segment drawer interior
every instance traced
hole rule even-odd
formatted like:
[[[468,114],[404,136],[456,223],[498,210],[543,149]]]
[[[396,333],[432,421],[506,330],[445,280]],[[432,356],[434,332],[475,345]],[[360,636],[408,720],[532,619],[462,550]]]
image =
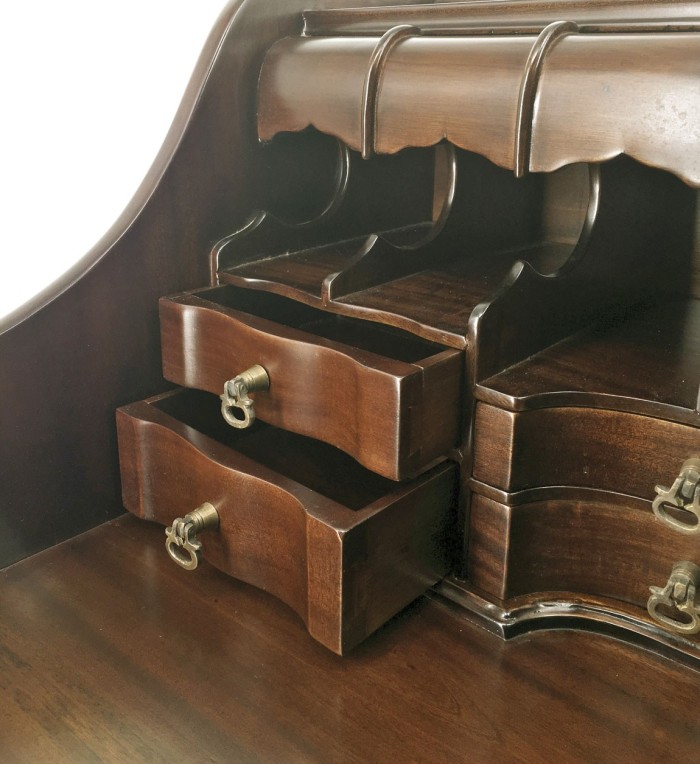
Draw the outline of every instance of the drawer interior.
[[[442,346],[393,327],[364,320],[337,315],[273,293],[247,289],[228,285],[196,292],[197,297],[227,308],[231,308],[259,318],[267,319],[286,326],[298,329],[313,335],[407,363],[415,363],[445,350]]]
[[[396,483],[372,472],[338,449],[319,441],[268,425],[258,420],[250,429],[240,430],[231,428],[221,417],[219,401],[215,395],[195,390],[181,390],[151,401],[151,405],[201,433],[268,467],[278,473],[352,510],[360,510],[396,490]]]

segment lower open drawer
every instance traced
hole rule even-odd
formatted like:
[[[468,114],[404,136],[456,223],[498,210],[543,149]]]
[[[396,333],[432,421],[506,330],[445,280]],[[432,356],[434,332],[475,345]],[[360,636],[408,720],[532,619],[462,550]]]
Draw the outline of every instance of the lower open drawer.
[[[257,422],[248,430],[233,430],[224,423],[206,393],[179,390],[119,409],[117,419],[124,506],[137,516],[169,525],[207,501],[217,510],[220,525],[200,535],[203,557],[226,573],[268,591],[290,605],[303,618],[311,635],[339,655],[351,648],[449,572],[449,537],[454,520],[456,466],[446,461],[409,483],[399,484],[368,471],[344,453],[325,444]]]

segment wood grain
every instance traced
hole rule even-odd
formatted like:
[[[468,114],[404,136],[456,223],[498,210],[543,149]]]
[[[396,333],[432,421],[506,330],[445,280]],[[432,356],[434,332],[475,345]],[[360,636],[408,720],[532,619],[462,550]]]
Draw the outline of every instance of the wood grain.
[[[479,402],[475,416],[474,478],[508,492],[543,486],[571,486],[588,487],[622,493],[650,500],[655,498],[654,488],[657,484],[670,485],[677,476],[684,461],[693,456],[700,456],[699,428],[630,413],[568,406],[512,413]]]
[[[512,507],[475,494],[471,503],[469,568],[469,583],[502,601],[536,592],[572,592],[577,599],[608,597],[639,606],[638,617],[650,623],[655,623],[646,613],[650,585],[664,586],[675,563],[685,559],[700,563],[700,544],[697,537],[680,534],[662,523],[653,515],[650,502],[612,493],[571,491],[569,498],[535,501]]]
[[[295,432],[317,438],[343,449],[371,470],[395,480],[417,474],[456,445],[458,441],[463,357],[458,351],[444,349],[389,329],[332,315],[290,303],[288,317],[277,322],[264,318],[266,303],[289,303],[269,295],[257,294],[257,306],[236,310],[235,290],[228,289],[166,299],[161,302],[161,318],[164,376],[177,384],[221,394],[225,382],[256,363],[262,365],[270,376],[270,390],[255,395],[256,416],[267,422]],[[429,375],[424,371],[427,366],[438,368]],[[217,297],[222,291],[234,298]],[[439,405],[434,401],[439,391]]]
[[[336,657],[310,639],[299,618],[284,605],[204,563],[196,575],[184,575],[162,554],[162,529],[127,516],[0,573],[0,655],[3,698],[0,733],[4,761],[15,764],[67,761],[77,764],[92,762],[317,762],[327,764],[405,761],[419,764],[490,763],[494,761],[585,762],[695,761],[700,736],[693,714],[699,698],[698,673],[603,636],[559,631],[529,635],[506,643],[433,602],[422,599],[345,659]]]
[[[670,29],[692,25],[700,16],[700,3],[674,0],[655,0],[651,2],[623,2],[617,0],[533,0],[526,2],[519,0],[502,0],[496,5],[472,1],[444,0],[438,3],[398,4],[393,7],[350,7],[334,9],[309,10],[304,13],[304,32],[312,36],[335,35],[380,35],[396,24],[409,23],[432,34],[442,34],[466,28],[473,32],[478,30],[509,29],[537,33],[551,22],[562,20],[574,21],[587,29],[607,28],[613,29],[636,23],[649,28]]]
[[[461,148],[481,154],[499,166],[514,169],[517,173],[550,171],[574,162],[599,162],[624,153],[644,163],[670,171],[694,187],[700,186],[700,166],[697,125],[700,121],[700,90],[694,65],[700,51],[700,36],[694,33],[579,34],[575,24],[569,24],[564,37],[557,38],[542,56],[540,80],[529,87],[531,53],[540,44],[537,38],[524,33],[514,36],[487,35],[470,37],[418,36],[398,41],[383,65],[381,87],[376,97],[374,151],[392,154],[408,146],[430,146],[445,138]],[[363,87],[379,37],[313,37],[281,39],[268,53],[261,74],[257,132],[264,141],[283,131],[299,131],[309,126],[338,137],[356,151],[362,151]],[[568,21],[559,15],[553,22]]]
[[[537,408],[572,405],[620,410],[696,425],[700,424],[700,415],[697,410],[700,379],[700,300],[665,300],[657,305],[630,312],[623,320],[603,321],[476,385],[476,396],[481,400],[514,411]]]
[[[447,573],[451,563],[449,538],[454,531],[455,466],[446,462],[411,483],[398,484],[375,477],[336,450],[274,428],[260,427],[226,434],[231,448],[216,441],[202,432],[167,415],[158,404],[163,400],[166,410],[174,404],[196,418],[201,397],[178,393],[120,409],[117,417],[124,505],[137,516],[167,525],[208,501],[219,513],[219,528],[201,535],[206,559],[228,574],[266,590],[290,605],[305,621],[311,635],[335,652],[344,654]],[[201,425],[213,418],[201,410]],[[213,431],[220,429],[218,418],[213,420]]]

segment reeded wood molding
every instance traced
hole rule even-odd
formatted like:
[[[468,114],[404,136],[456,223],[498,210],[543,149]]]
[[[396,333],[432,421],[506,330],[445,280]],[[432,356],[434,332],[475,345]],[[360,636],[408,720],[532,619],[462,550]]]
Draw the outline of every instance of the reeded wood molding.
[[[521,177],[529,170],[530,162],[533,122],[537,92],[542,67],[545,57],[557,42],[567,35],[578,31],[578,27],[574,22],[566,21],[555,21],[542,30],[531,50],[525,66],[518,99],[517,122],[515,132],[515,138],[513,167],[516,177]]]
[[[310,36],[343,35],[380,35],[399,22],[412,24],[431,34],[454,30],[486,28],[517,25],[521,34],[525,29],[536,33],[555,20],[565,18],[590,29],[605,27],[615,29],[632,23],[652,29],[686,28],[700,25],[700,3],[674,0],[655,0],[651,2],[626,2],[619,0],[545,0],[539,2],[528,0],[501,0],[497,2],[452,2],[448,0],[438,3],[404,4],[381,8],[347,8],[335,10],[310,10],[304,12],[304,34]]]
[[[384,42],[373,37],[311,37],[282,40],[268,53],[261,73],[258,121],[260,139],[268,140],[278,132],[313,127],[342,139],[351,147],[361,152],[394,153],[408,146],[429,146],[446,139],[522,176],[527,171],[544,172],[575,162],[599,162],[624,153],[646,164],[668,170],[692,186],[700,188],[700,80],[694,63],[700,58],[700,34],[678,33],[570,35],[578,26],[563,16],[534,38],[530,35],[510,36],[435,37],[424,34],[390,50],[391,31]],[[382,89],[376,87],[381,63]]]
[[[530,171],[547,172],[574,161],[600,162],[624,153],[645,164],[670,171],[693,187],[700,187],[700,78],[697,63],[700,58],[700,34],[681,33],[677,34],[623,35],[576,35],[565,38],[550,53],[542,66],[537,109],[533,120]]]
[[[384,67],[393,49],[403,40],[420,34],[420,30],[410,25],[398,25],[385,33],[378,42],[371,55],[363,88],[361,128],[361,153],[363,158],[367,159],[375,152],[375,137],[377,125],[377,109],[379,89]]]

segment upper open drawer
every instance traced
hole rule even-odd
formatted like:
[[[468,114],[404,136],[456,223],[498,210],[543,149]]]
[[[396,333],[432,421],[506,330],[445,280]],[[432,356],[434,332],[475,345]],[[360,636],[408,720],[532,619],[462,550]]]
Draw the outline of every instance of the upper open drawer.
[[[444,138],[516,172],[550,171],[569,163],[601,161],[625,153],[644,163],[671,171],[691,185],[700,187],[700,71],[700,32],[582,33],[574,22],[560,21],[546,27],[540,34],[451,34],[402,24],[381,36],[283,38],[269,50],[262,69],[259,87],[258,129],[261,140],[268,140],[281,131],[297,131],[311,125],[340,139],[363,154],[392,153],[408,146],[429,146]]]
[[[345,451],[374,472],[397,481],[418,474],[459,444],[464,353],[428,342],[392,328],[340,316],[265,292],[225,286],[162,299],[160,307],[164,377],[178,384],[224,395],[226,384],[251,367],[263,367],[269,389],[250,393],[254,414],[267,423],[327,442]],[[227,415],[246,418],[246,402],[231,393]]]

